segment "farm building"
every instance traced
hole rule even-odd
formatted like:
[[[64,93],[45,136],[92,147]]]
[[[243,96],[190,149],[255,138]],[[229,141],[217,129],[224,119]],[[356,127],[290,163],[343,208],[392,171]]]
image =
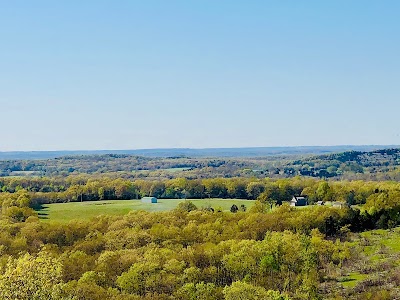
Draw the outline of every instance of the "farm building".
[[[141,200],[142,203],[157,203],[157,198],[153,197],[143,197]]]
[[[306,197],[302,196],[293,196],[292,200],[290,202],[290,206],[304,206],[308,205],[308,202]]]
[[[332,205],[333,207],[340,208],[344,208],[349,207],[346,203],[337,201],[335,202],[333,202]]]

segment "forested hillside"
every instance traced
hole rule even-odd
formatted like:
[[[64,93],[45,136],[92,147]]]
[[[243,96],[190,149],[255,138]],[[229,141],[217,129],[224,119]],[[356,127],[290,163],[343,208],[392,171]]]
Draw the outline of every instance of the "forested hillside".
[[[380,180],[400,180],[399,166],[400,162],[400,149],[383,149],[369,152],[353,151],[322,155],[290,155],[255,157],[214,157],[210,158],[181,156],[165,157],[134,156],[125,154],[111,154],[95,155],[65,156],[52,159],[40,160],[0,160],[0,175],[5,176],[63,176],[81,174],[103,175],[135,179],[157,179],[162,178],[169,179],[183,177],[191,179],[211,178],[218,177],[228,178],[232,177],[283,178],[293,177],[298,175],[318,178]]]

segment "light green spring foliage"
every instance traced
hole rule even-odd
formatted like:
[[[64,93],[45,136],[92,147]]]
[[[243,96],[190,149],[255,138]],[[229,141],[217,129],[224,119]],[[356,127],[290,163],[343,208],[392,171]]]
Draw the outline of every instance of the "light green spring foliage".
[[[18,259],[10,258],[7,264],[4,274],[0,276],[0,299],[17,299],[44,300],[42,299],[54,300],[67,299],[62,296],[62,288],[63,284],[61,279],[62,267],[61,263],[56,259],[51,257],[45,252],[40,252],[36,257],[26,254]]]
[[[99,217],[89,222],[72,222],[68,224],[44,223],[30,217],[23,223],[7,218],[0,221],[0,241],[1,245],[0,268],[0,299],[66,299],[63,294],[74,300],[139,299],[211,299],[247,299],[246,291],[261,299],[268,299],[275,295],[280,297],[279,292],[268,292],[269,290],[284,291],[296,299],[317,299],[318,287],[321,277],[348,257],[341,245],[325,239],[317,230],[310,232],[312,228],[323,228],[327,217],[341,213],[326,207],[317,207],[299,211],[283,204],[269,213],[216,213],[200,210],[189,211],[180,209],[161,213],[137,212],[121,217]],[[241,282],[243,289],[231,286],[231,282]],[[296,233],[284,229],[296,229]],[[7,261],[8,256],[14,257]],[[20,255],[27,252],[32,254]]]
[[[179,289],[175,295],[176,299],[187,300],[217,300],[218,298],[217,293],[217,289],[215,285],[211,283],[207,283],[201,282],[196,284],[192,283],[185,284],[184,286]]]
[[[223,291],[224,297],[225,295],[225,300],[290,300],[290,298],[286,296],[281,294],[280,292],[271,290],[267,290],[263,288],[258,286],[254,286],[245,282],[237,281],[230,286],[226,286]]]
[[[316,230],[309,236],[289,232],[279,233],[268,233],[264,241],[248,240],[227,240],[216,245],[210,244],[182,249],[179,253],[166,249],[150,248],[132,264],[128,271],[122,273],[116,280],[118,287],[125,293],[143,296],[153,293],[174,294],[177,299],[222,299],[221,289],[225,288],[225,299],[282,299],[279,294],[266,291],[275,289],[296,294],[297,299],[318,299],[317,291],[319,280],[319,270],[326,269],[331,262],[339,264],[340,260],[338,254],[344,252],[341,246],[328,241]],[[229,287],[224,287],[229,283],[230,279],[238,283]],[[194,265],[203,265],[204,269],[199,269]],[[248,298],[251,293],[253,298]],[[211,282],[205,284],[206,280]]]
[[[36,216],[36,212],[28,206],[31,204],[31,200],[30,196],[27,191],[21,189],[16,192],[12,194],[8,194],[5,198],[5,196],[0,197],[0,201],[1,209],[0,207],[1,214],[0,212],[0,217],[4,217],[15,222],[21,222],[25,221],[28,217],[32,216]]]

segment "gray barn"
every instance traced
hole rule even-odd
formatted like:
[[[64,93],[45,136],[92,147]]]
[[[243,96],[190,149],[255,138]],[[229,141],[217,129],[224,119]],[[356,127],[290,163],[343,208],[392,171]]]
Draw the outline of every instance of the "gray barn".
[[[157,198],[153,197],[143,197],[141,200],[142,203],[157,203]]]

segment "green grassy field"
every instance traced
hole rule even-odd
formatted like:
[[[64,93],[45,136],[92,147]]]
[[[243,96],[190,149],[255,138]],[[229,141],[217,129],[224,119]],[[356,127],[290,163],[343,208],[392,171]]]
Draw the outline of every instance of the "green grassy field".
[[[181,202],[186,200],[180,199],[159,199],[157,204],[142,203],[141,200],[109,200],[103,201],[81,202],[59,203],[43,205],[40,209],[37,209],[40,219],[44,221],[50,221],[67,222],[74,219],[87,220],[99,215],[123,215],[133,210],[158,211],[165,211],[174,209]],[[199,208],[209,206],[209,205],[215,209],[220,208],[225,211],[229,210],[232,205],[235,204],[239,207],[243,203],[248,210],[255,202],[250,200],[230,199],[211,199],[189,199]]]
[[[338,280],[344,288],[354,288],[358,285],[362,285],[365,280],[373,280],[377,278],[390,278],[390,272],[396,271],[400,265],[400,227],[389,230],[380,229],[367,231],[352,235],[355,237],[352,242],[353,248],[353,253],[357,253],[357,257],[358,261],[352,263],[343,270],[346,274]]]

